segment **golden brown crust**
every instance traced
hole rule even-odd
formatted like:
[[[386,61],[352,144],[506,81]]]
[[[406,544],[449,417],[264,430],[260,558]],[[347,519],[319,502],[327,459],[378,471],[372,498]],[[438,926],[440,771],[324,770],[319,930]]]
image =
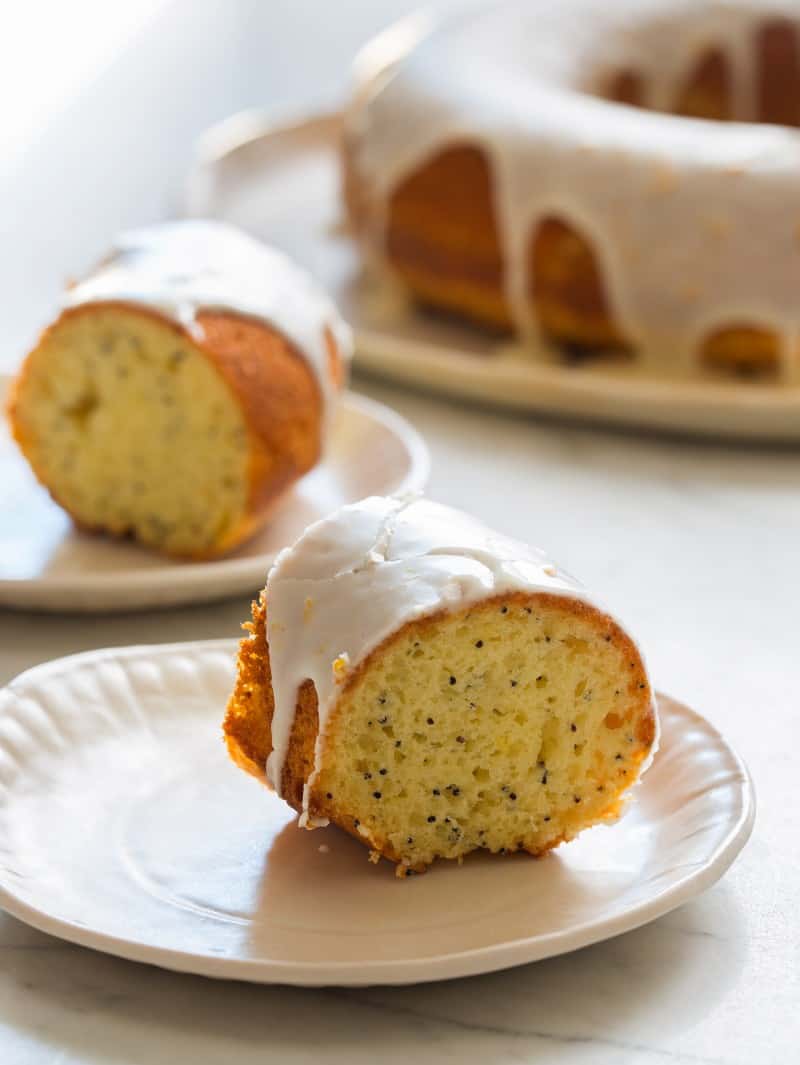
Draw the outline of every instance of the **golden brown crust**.
[[[287,489],[314,466],[320,456],[322,440],[321,435],[322,398],[314,374],[304,357],[280,334],[260,322],[229,313],[201,312],[196,317],[204,335],[197,345],[205,353],[236,397],[249,427],[254,445],[251,450],[249,508],[240,525],[232,530],[218,549],[221,553],[245,539],[265,521],[273,505]]]
[[[780,124],[795,127],[800,126],[800,53],[795,26],[792,21],[782,18],[766,19],[759,30],[756,43],[757,65],[758,119],[762,122]]]
[[[224,736],[231,758],[247,772],[266,784],[266,761],[272,750],[271,724],[274,711],[274,702],[268,644],[266,637],[266,601],[263,595],[251,605],[252,621],[243,626],[248,634],[240,643],[237,665],[237,679],[233,694],[229,700],[223,725]],[[302,809],[303,788],[314,762],[314,752],[318,728],[318,701],[313,682],[307,681],[300,687],[282,782],[282,789],[287,802],[299,813]]]
[[[629,346],[614,321],[606,296],[602,274],[590,244],[577,230],[563,219],[548,217],[540,223],[530,243],[529,258],[529,275],[532,279],[531,296],[540,324],[546,333],[560,342],[606,350],[628,351]]]
[[[637,71],[629,69],[622,69],[612,73],[605,95],[608,99],[616,102],[638,107],[644,106],[644,79]]]
[[[388,263],[422,305],[464,317],[492,331],[510,332],[513,325],[503,286],[503,254],[494,212],[490,161],[481,147],[470,143],[449,144],[404,180],[394,191],[388,203],[385,247]],[[590,244],[566,219],[546,218],[530,238],[531,303],[545,334],[559,346],[590,351],[631,351],[607,301],[601,267]],[[758,121],[800,127],[800,48],[791,22],[778,18],[764,21],[755,39]],[[753,322],[730,322],[705,339],[698,358],[701,365],[728,372],[765,375],[777,373],[780,357],[776,338]],[[699,59],[676,94],[673,112],[690,117],[720,120],[734,119],[731,69],[725,54],[712,46]],[[345,200],[356,232],[365,231],[373,210],[353,162],[353,145],[345,143],[343,153]],[[646,77],[640,70],[624,69],[609,74],[605,95],[615,101],[641,107],[646,99]]]
[[[493,331],[510,332],[512,323],[502,284],[502,257],[496,228],[491,218],[491,193],[486,181],[489,166],[477,167],[473,159],[462,174],[458,162],[467,157],[465,148],[444,151],[395,191],[389,213],[387,256],[395,271],[423,305],[461,315]],[[563,219],[549,217],[542,221],[530,241],[531,302],[544,332],[552,341],[567,348],[630,353],[632,349],[613,318],[604,289],[602,274],[589,241]],[[767,331],[746,323],[715,332],[701,345],[700,362],[710,368],[754,374],[775,373],[780,356]],[[434,219],[446,216],[450,209],[448,192],[455,184],[465,193],[464,202],[473,204],[474,214],[461,213],[461,197],[450,219],[461,232],[461,239],[454,239],[452,231],[444,232]],[[412,221],[419,195],[430,194],[417,222]],[[700,87],[693,87],[693,100],[699,99]]]
[[[232,758],[242,768],[264,782],[266,761],[272,749],[271,724],[274,708],[268,643],[266,637],[266,604],[263,598],[252,606],[253,623],[245,626],[250,635],[241,641],[237,669],[237,683],[228,705],[223,727],[226,742]],[[654,699],[639,651],[631,639],[613,619],[596,608],[579,600],[542,593],[528,594],[522,592],[490,598],[468,609],[494,610],[499,603],[513,604],[566,611],[593,624],[605,640],[621,650],[630,666],[626,692],[636,705],[635,736],[643,748],[640,761],[644,759],[656,736],[656,720]],[[318,703],[316,690],[309,680],[300,689],[282,781],[282,790],[287,802],[298,812],[302,812],[304,787],[313,768],[318,731]],[[375,853],[394,862],[402,861],[388,840],[365,839],[359,831],[359,821],[352,811],[343,810],[322,784],[309,795],[308,810],[312,818],[325,818],[338,825]],[[364,671],[411,627],[420,638],[447,613],[440,611],[408,623],[381,642],[348,676],[341,695],[346,694],[360,679]],[[604,816],[614,816],[619,812],[622,787],[616,793],[609,789],[609,804]],[[326,728],[327,735],[336,735],[338,710],[334,708]],[[529,852],[538,856],[558,845],[564,839],[550,841],[546,848]],[[410,871],[421,872],[424,867],[411,867]],[[410,870],[401,868],[400,875],[404,875]]]
[[[492,179],[485,152],[471,144],[449,146],[398,186],[390,199],[386,246],[387,257],[421,301],[446,310],[460,311],[493,328],[507,331],[512,324],[503,289],[503,263],[501,243],[492,200]]]
[[[701,55],[690,72],[674,104],[674,113],[684,116],[725,121],[732,118],[732,91],[730,66],[725,56],[718,48],[711,48]]]
[[[273,708],[270,665],[266,634],[266,608],[263,596],[251,604],[252,621],[241,626],[249,633],[240,642],[237,664],[237,674],[235,688],[228,702],[223,727],[223,734],[231,758],[244,770],[266,783],[266,760],[272,748],[271,725]]]
[[[106,310],[116,308],[156,320],[206,357],[234,395],[249,429],[250,445],[248,506],[241,518],[212,549],[191,555],[198,559],[225,553],[249,537],[264,523],[284,492],[318,462],[322,443],[322,398],[315,374],[301,353],[282,335],[264,323],[232,313],[200,312],[196,318],[204,333],[200,340],[180,325],[150,309],[136,304],[110,302],[101,304],[88,304],[68,309],[44,330],[33,353],[26,359],[9,392],[6,408],[12,434],[38,477],[59,505],[70,511],[35,467],[23,420],[19,415],[18,402],[34,354],[68,316],[92,314],[99,306]],[[342,358],[330,329],[325,336],[332,379],[338,387],[343,376]],[[105,531],[87,526],[70,515],[85,532]]]
[[[776,369],[780,359],[780,342],[777,334],[769,330],[744,324],[716,331],[703,341],[700,351],[700,359],[703,364],[713,369],[733,370],[743,375],[764,373]]]

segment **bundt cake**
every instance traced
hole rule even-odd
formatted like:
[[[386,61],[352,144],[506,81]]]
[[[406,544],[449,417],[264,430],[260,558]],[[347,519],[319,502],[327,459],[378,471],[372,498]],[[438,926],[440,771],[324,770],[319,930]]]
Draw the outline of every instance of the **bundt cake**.
[[[358,83],[346,115],[343,148],[346,200],[351,221],[369,259],[399,278],[419,302],[528,339],[531,351],[558,348],[573,355],[603,351],[666,374],[686,374],[702,368],[769,375],[786,383],[798,380],[800,314],[800,139],[793,127],[800,127],[800,11],[791,0],[579,0],[566,4],[508,0],[442,19],[399,58],[373,46],[357,67]]]
[[[207,220],[166,224],[125,234],[94,273],[67,291],[61,316],[47,328],[24,363],[10,394],[8,410],[13,435],[40,481],[83,529],[131,536],[150,547],[174,556],[209,557],[233,548],[258,528],[282,494],[319,460],[336,396],[345,378],[350,351],[350,334],[330,301],[305,274],[282,255],[230,227]]]
[[[301,815],[300,824],[310,828],[333,821],[368,847],[375,862],[381,855],[396,863],[399,875],[422,871],[437,858],[460,859],[472,850],[545,852],[591,825],[618,817],[627,791],[648,763],[655,746],[657,723],[653,692],[638,648],[616,621],[589,600],[581,586],[538,551],[494,532],[461,512],[424,500],[374,497],[346,507],[310,527],[275,562],[240,649],[237,679],[223,727],[233,761],[272,787]]]

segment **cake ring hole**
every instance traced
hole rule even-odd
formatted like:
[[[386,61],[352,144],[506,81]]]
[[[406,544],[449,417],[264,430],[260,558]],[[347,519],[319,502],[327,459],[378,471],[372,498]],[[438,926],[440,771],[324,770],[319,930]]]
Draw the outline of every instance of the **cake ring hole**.
[[[612,101],[651,110],[664,110],[680,116],[720,121],[753,121],[800,128],[800,27],[790,19],[776,17],[760,20],[750,41],[752,68],[750,72],[736,70],[732,55],[722,45],[709,45],[699,56],[679,84],[667,87],[667,100],[653,101],[655,77],[653,73],[636,66],[621,66],[602,77],[596,94]],[[737,94],[737,78],[751,77],[750,93]]]
[[[740,324],[721,328],[708,335],[700,346],[699,357],[702,366],[712,370],[720,370],[746,377],[773,378],[778,377],[780,366],[780,339],[774,331],[749,324]]]

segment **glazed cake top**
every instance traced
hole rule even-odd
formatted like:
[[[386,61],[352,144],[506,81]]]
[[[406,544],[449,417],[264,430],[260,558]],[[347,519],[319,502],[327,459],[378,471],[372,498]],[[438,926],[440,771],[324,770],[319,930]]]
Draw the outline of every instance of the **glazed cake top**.
[[[309,527],[295,544],[279,553],[267,580],[267,631],[274,698],[272,725],[273,750],[267,765],[267,778],[279,794],[299,689],[307,678],[314,682],[318,699],[319,729],[317,756],[327,720],[350,673],[379,644],[406,623],[441,610],[452,611],[490,597],[516,591],[562,595],[589,601],[581,584],[553,564],[542,551],[496,532],[458,510],[423,499],[372,497],[343,508]]]
[[[199,340],[203,330],[196,318],[199,311],[231,312],[262,321],[291,342],[313,370],[322,396],[324,419],[328,423],[336,390],[330,368],[325,330],[331,331],[342,359],[346,364],[352,352],[352,335],[331,300],[310,276],[283,254],[227,224],[208,220],[189,220],[151,226],[122,234],[116,241],[110,255],[88,277],[66,291],[63,304],[69,308],[92,303],[121,302],[144,306],[179,324]]]
[[[783,380],[800,377],[797,337],[800,331],[800,133],[785,126],[757,124],[756,34],[766,18],[787,19],[787,31],[800,40],[796,0],[572,0],[568,3],[508,0],[471,8],[435,23],[407,54],[382,67],[377,52],[360,64],[363,79],[347,117],[348,153],[364,195],[367,255],[382,258],[388,202],[397,186],[448,146],[469,144],[484,150],[492,176],[493,206],[503,253],[505,295],[519,333],[530,337],[538,332],[530,294],[529,246],[538,225],[547,216],[570,222],[590,241],[599,262],[613,316],[643,362],[672,371],[693,372],[702,340],[717,329],[748,326],[775,331],[781,343]],[[710,49],[720,50],[729,65],[733,122],[701,120],[668,113],[680,89]],[[643,107],[633,107],[602,98],[611,78],[621,71],[635,71],[643,86]]]

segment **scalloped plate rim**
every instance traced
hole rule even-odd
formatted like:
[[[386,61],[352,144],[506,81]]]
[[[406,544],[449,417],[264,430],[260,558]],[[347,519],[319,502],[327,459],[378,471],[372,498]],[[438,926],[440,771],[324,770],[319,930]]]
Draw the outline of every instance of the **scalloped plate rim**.
[[[684,714],[729,758],[738,773],[739,808],[724,837],[717,843],[700,868],[693,868],[680,881],[610,918],[602,918],[546,933],[420,959],[378,960],[367,962],[316,962],[230,958],[155,946],[105,932],[96,932],[86,925],[54,916],[23,901],[0,878],[0,908],[38,930],[74,944],[136,962],[151,964],[174,971],[220,979],[236,979],[259,983],[316,987],[340,986],[399,985],[457,978],[492,972],[574,951],[635,929],[664,915],[707,889],[723,876],[748,840],[754,824],[756,803],[753,783],[745,763],[713,724],[698,712],[660,692],[659,700],[666,701],[666,713]],[[206,651],[230,651],[232,657],[240,641],[225,638],[154,645],[141,644],[80,652],[29,668],[11,681],[0,695],[23,698],[27,682],[45,680],[102,660],[192,653],[201,657]]]

